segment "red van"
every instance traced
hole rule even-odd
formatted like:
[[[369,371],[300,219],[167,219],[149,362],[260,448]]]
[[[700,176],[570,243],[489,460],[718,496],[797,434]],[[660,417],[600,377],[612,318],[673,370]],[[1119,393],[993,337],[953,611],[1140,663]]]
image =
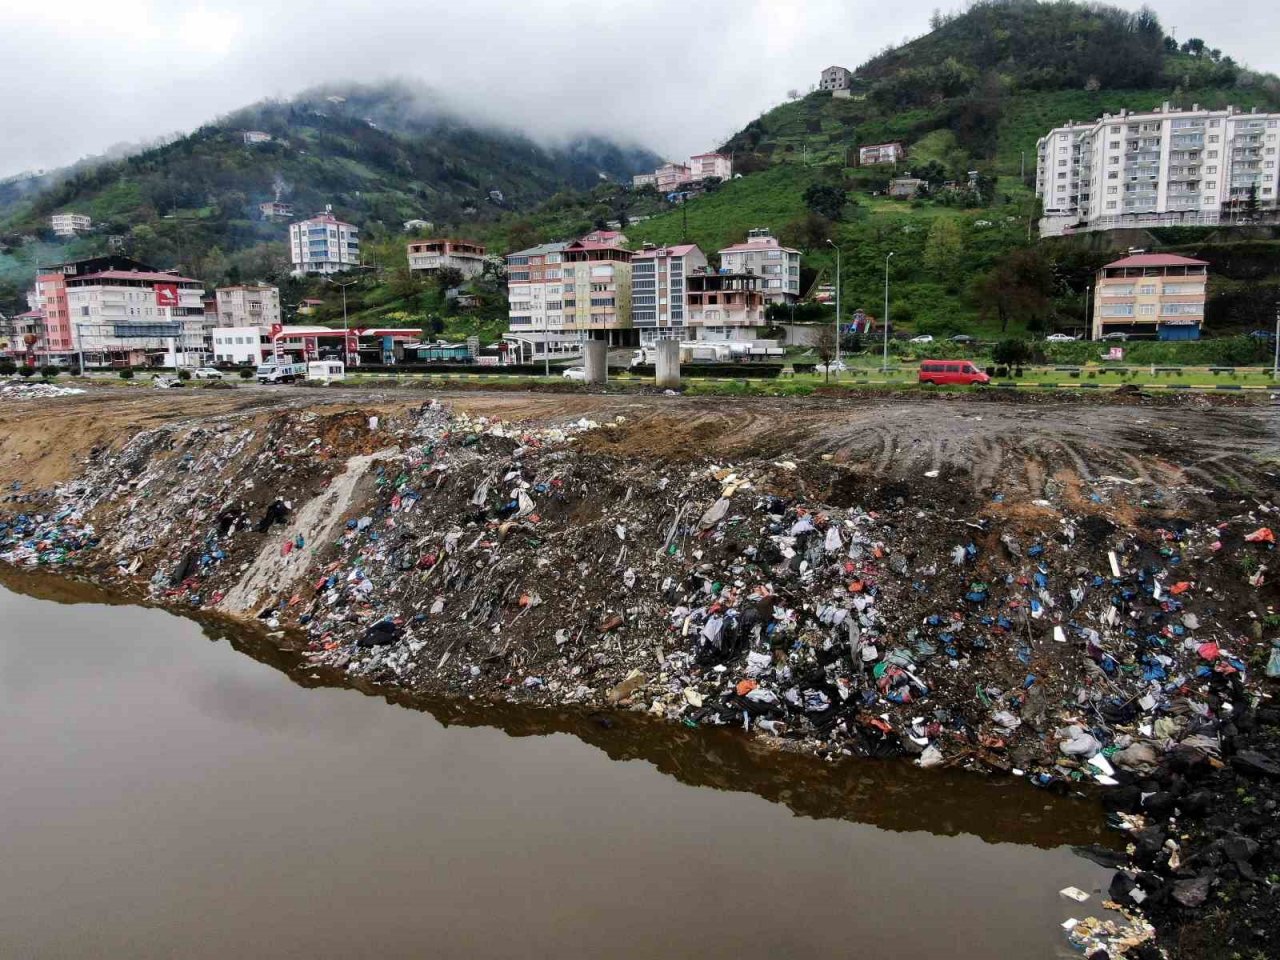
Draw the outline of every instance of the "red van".
[[[918,378],[920,384],[947,385],[989,384],[990,377],[968,360],[925,360],[920,362]]]

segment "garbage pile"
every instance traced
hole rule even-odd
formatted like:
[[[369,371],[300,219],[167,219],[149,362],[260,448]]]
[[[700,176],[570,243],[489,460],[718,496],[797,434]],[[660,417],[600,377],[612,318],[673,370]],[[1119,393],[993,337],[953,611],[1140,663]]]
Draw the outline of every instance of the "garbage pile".
[[[1235,747],[1244,720],[1273,695],[1280,672],[1274,505],[1264,498],[1211,499],[1192,487],[1153,489],[1114,476],[1051,484],[1044,500],[972,502],[948,476],[887,483],[832,462],[786,459],[640,461],[579,448],[578,436],[611,427],[584,420],[558,426],[512,424],[454,414],[433,403],[396,417],[292,412],[270,420],[165,428],[140,434],[116,454],[95,456],[46,516],[13,518],[0,531],[0,558],[26,563],[72,558],[104,577],[143,583],[160,600],[243,613],[303,644],[311,660],[382,684],[547,704],[613,705],[692,726],[732,726],[818,756],[907,756],[922,766],[965,765],[1016,774],[1050,790],[1085,782],[1111,788],[1118,826],[1141,831],[1176,816],[1189,801],[1184,767],[1219,771],[1247,765],[1267,779],[1279,745],[1271,738],[1247,761]],[[1143,928],[1087,919],[1069,933],[1088,949],[1117,952]],[[1175,834],[1164,827],[1144,841],[1166,868],[1173,903],[1199,896],[1165,853]],[[1150,863],[1113,897],[1132,910],[1156,892]],[[1241,883],[1275,884],[1225,853]]]
[[[52,383],[40,382],[15,381],[0,384],[0,401],[15,400],[47,399],[85,393],[81,388],[59,386]]]

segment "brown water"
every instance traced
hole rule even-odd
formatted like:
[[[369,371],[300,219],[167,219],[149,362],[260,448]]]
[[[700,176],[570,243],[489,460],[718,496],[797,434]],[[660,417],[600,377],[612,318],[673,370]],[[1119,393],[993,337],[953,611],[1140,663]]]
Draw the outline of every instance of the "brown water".
[[[1022,783],[995,784],[967,775],[919,771],[904,764],[824,763],[770,754],[731,732],[694,730],[613,714],[596,716],[447,702],[385,702],[315,673],[262,639],[239,637],[156,610],[104,603],[105,594],[59,580],[7,574],[0,579],[0,957],[577,958],[857,957],[863,959],[1074,956],[1057,926],[1062,919],[1097,912],[1107,872],[1071,852],[1069,844],[1104,841],[1095,805],[1038,792]],[[1095,894],[1084,906],[1058,896],[1068,884]]]

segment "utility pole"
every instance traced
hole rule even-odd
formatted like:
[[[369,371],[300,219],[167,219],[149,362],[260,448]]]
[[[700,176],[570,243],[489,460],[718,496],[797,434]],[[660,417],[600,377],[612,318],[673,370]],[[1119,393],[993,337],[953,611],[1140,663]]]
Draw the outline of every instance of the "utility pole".
[[[360,281],[360,277],[341,283],[335,281],[330,277],[325,277],[326,282],[338,287],[342,290],[343,310],[343,327],[344,331],[343,346],[344,367],[350,364],[349,340],[349,333],[346,288]]]
[[[1280,303],[1278,301],[1276,311],[1276,333],[1274,351],[1273,374],[1273,379],[1280,379]]]
[[[1090,310],[1092,295],[1092,285],[1086,285],[1086,297],[1084,307],[1085,334],[1084,339],[1093,339],[1090,321]]]
[[[838,363],[840,359],[841,313],[841,282],[842,278],[841,265],[841,250],[828,238],[827,243],[835,250],[837,262],[836,277],[835,335],[835,342],[834,359]]]
[[[884,307],[883,356],[882,371],[887,372],[888,368],[888,350],[889,328],[889,267],[891,258],[896,254],[892,250],[885,258]]]

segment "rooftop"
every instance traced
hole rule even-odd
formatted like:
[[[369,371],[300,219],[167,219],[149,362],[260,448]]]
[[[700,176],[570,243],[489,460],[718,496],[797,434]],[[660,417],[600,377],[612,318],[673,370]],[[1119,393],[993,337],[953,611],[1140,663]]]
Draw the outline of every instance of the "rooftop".
[[[669,256],[680,257],[699,249],[696,244],[678,244],[680,245],[660,246],[643,249],[634,253],[633,259],[653,258],[659,256]]]
[[[193,278],[179,276],[175,274],[159,272],[123,270],[108,270],[100,272],[76,277],[69,277],[68,281],[77,283],[89,281],[131,280],[166,283],[201,283]]]
[[[1208,265],[1206,261],[1170,254],[1135,254],[1107,264],[1105,268],[1122,267],[1192,266]]]

